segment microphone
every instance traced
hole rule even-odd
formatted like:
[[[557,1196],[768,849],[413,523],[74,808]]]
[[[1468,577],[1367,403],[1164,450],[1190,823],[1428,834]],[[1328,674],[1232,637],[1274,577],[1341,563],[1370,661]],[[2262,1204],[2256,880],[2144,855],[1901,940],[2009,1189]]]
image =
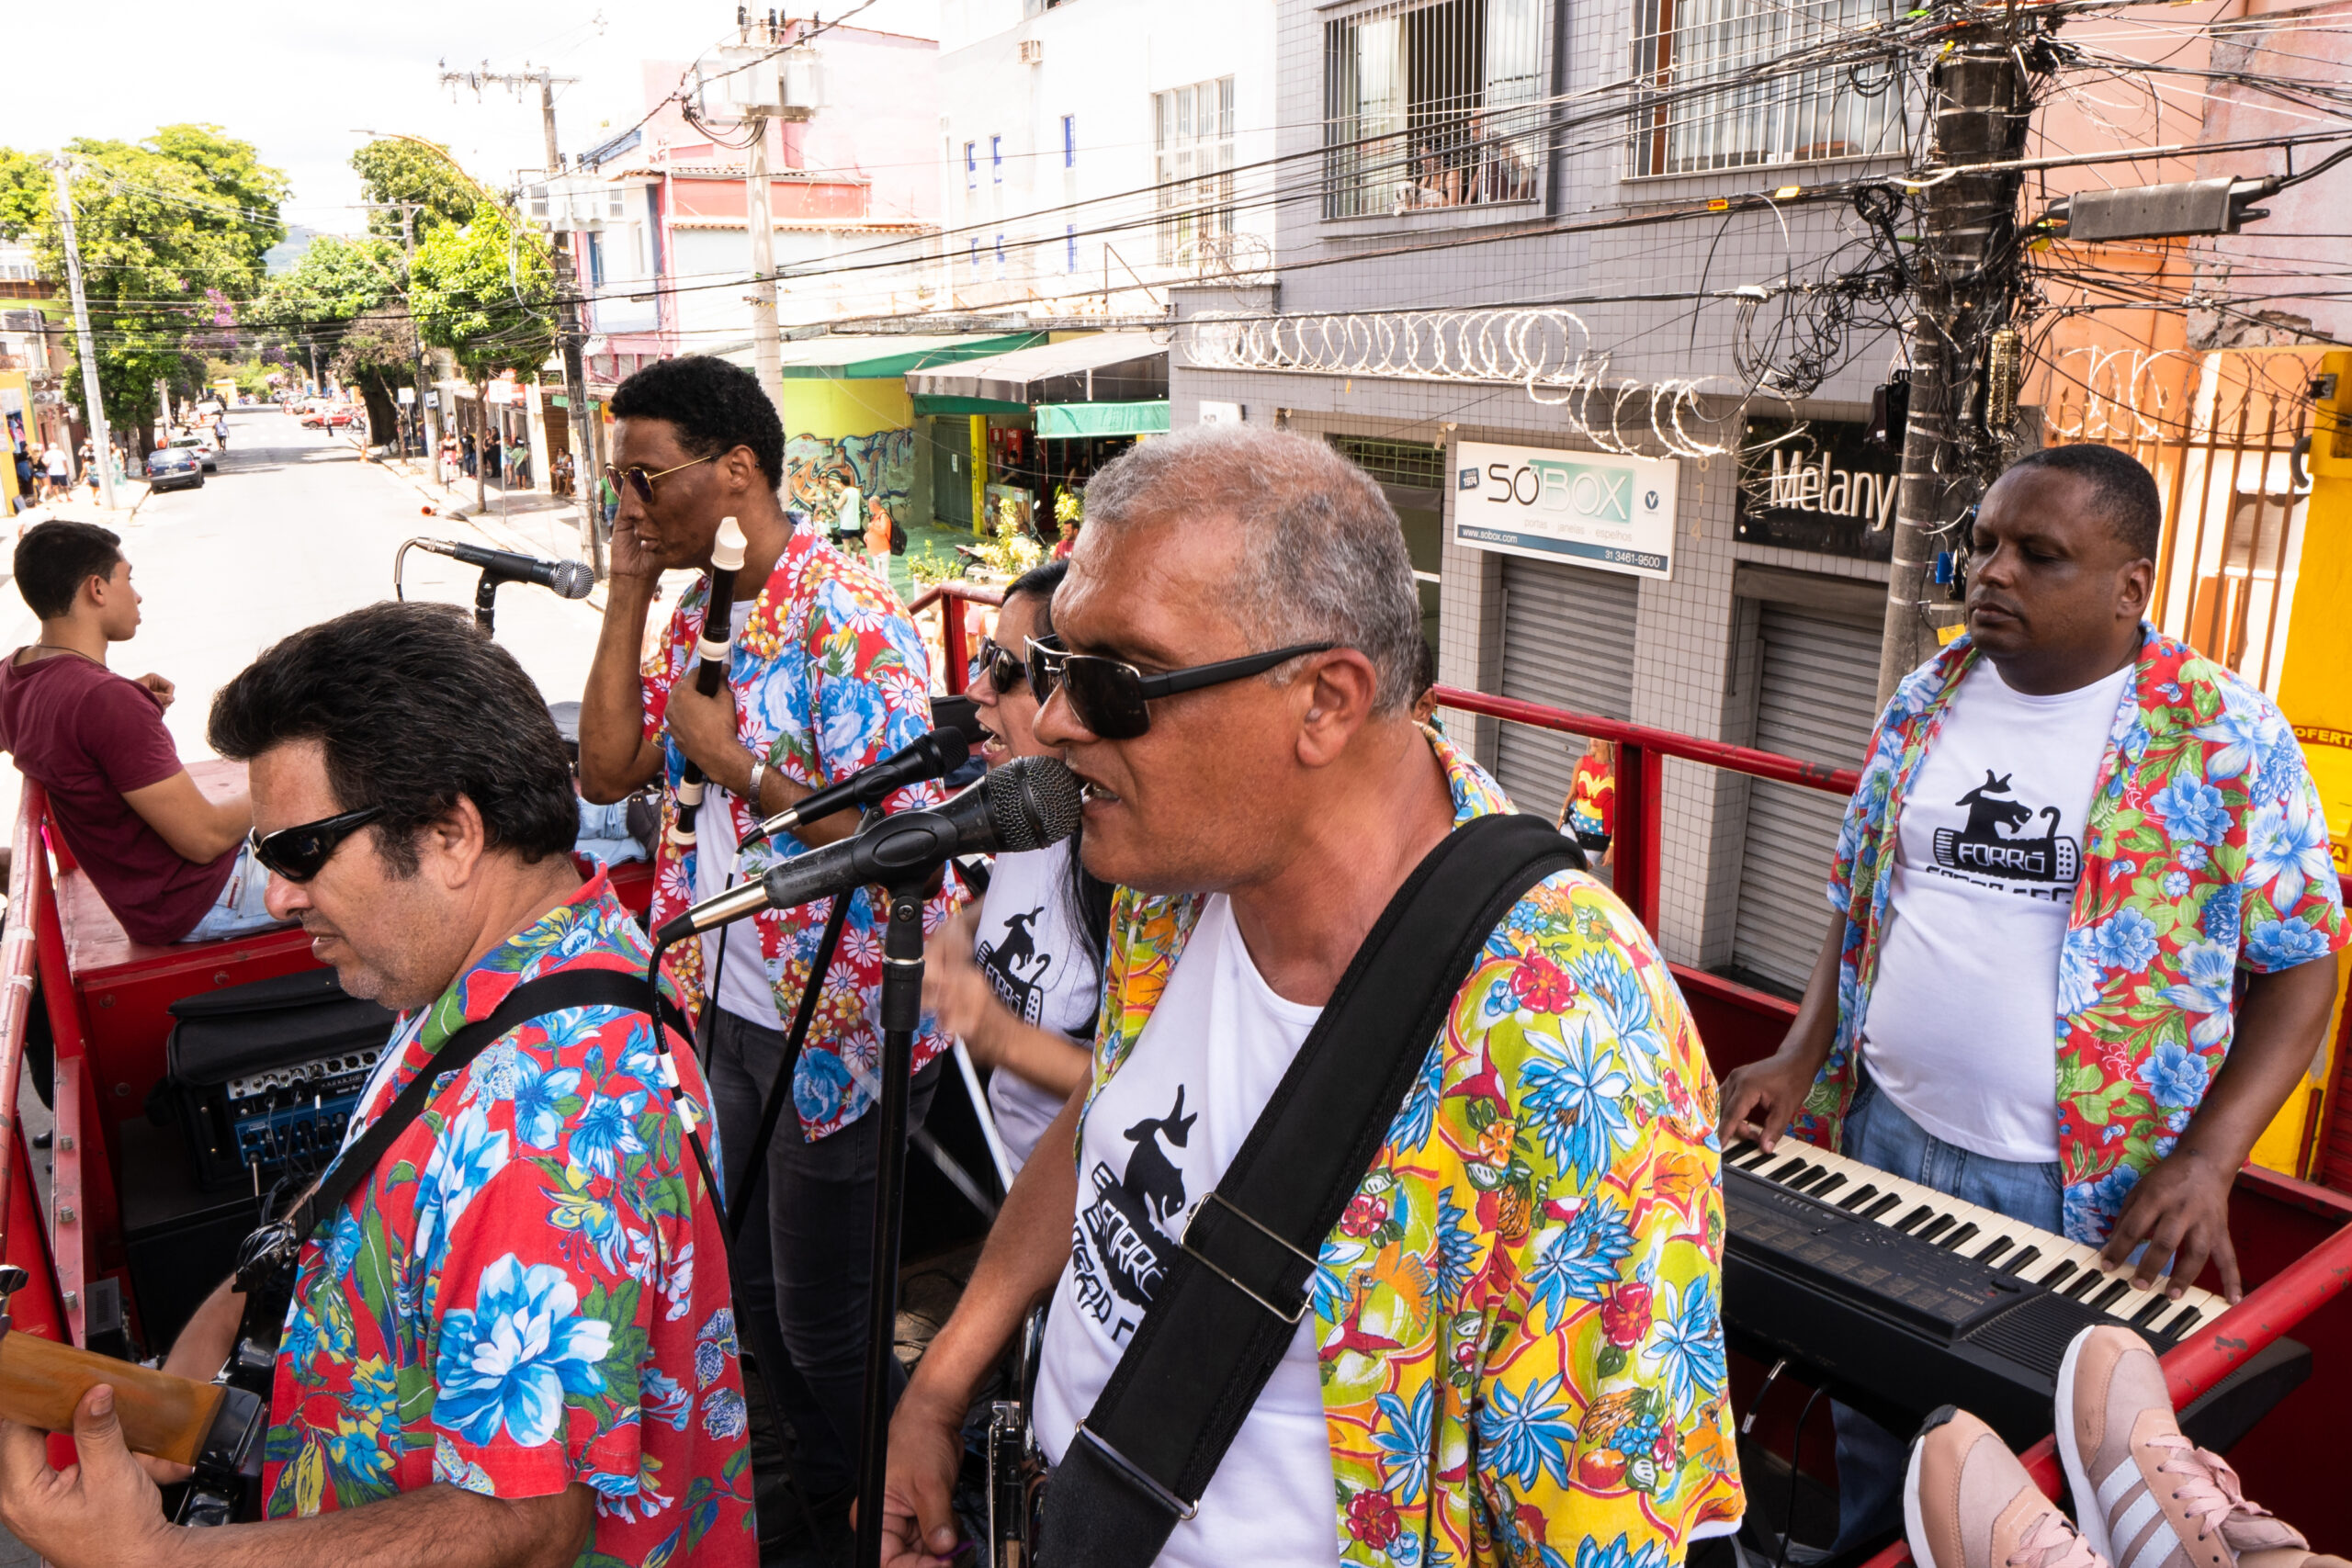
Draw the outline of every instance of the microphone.
[[[547,587],[567,601],[584,598],[594,587],[594,574],[587,565],[573,561],[551,561],[515,553],[484,548],[447,540],[418,538],[409,544],[481,569],[495,580],[525,581]]]
[[[942,864],[957,854],[1028,851],[1057,843],[1078,830],[1081,795],[1076,776],[1056,757],[1023,757],[1005,763],[937,808],[891,815],[862,833],[792,858],[771,868],[761,880],[713,897],[676,916],[655,932],[657,943],[667,946],[767,908],[794,908],[870,884],[896,882]]]
[[[901,788],[940,777],[963,765],[970,757],[970,743],[957,728],[943,727],[923,735],[888,757],[834,784],[814,792],[792,807],[757,825],[744,841],[748,844],[851,807],[862,809],[876,804]]]

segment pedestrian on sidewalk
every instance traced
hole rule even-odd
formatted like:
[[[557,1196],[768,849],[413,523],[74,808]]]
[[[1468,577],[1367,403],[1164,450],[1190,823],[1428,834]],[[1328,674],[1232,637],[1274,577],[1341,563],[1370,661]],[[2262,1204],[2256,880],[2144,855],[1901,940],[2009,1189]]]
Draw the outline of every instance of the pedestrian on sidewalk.
[[[472,434],[469,433],[460,438],[462,473],[467,477],[474,477],[477,470],[478,460],[476,446]]]
[[[499,432],[494,427],[485,434],[481,451],[484,478],[493,482],[503,482],[502,472],[503,444]]]
[[[44,486],[42,498],[45,502],[64,499],[70,488],[72,471],[70,456],[62,443],[53,443],[47,449],[44,458]]]
[[[436,463],[436,478],[445,486],[451,484],[459,469],[460,459],[457,437],[445,432],[440,441]]]
[[[508,489],[527,489],[531,487],[530,468],[530,450],[527,444],[518,441],[509,446]]]

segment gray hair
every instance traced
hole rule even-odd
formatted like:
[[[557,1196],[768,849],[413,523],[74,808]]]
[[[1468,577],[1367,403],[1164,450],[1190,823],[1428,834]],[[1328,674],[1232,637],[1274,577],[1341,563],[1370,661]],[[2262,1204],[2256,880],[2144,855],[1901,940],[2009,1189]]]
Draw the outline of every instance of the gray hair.
[[[1260,651],[1299,643],[1329,642],[1361,650],[1377,672],[1374,711],[1388,713],[1410,706],[1422,639],[1417,583],[1397,517],[1380,487],[1363,470],[1319,440],[1247,424],[1198,426],[1142,442],[1096,474],[1085,490],[1084,527],[1089,530],[1170,518],[1217,515],[1232,518],[1242,537],[1230,579],[1232,617]]]

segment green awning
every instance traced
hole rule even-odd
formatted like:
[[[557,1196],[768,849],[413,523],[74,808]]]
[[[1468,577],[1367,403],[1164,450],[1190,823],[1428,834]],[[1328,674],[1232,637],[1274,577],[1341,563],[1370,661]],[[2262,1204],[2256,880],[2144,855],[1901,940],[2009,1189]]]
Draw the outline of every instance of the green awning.
[[[1038,438],[1137,435],[1166,433],[1170,429],[1170,403],[1162,400],[1150,401],[1041,404],[1035,408]]]
[[[978,398],[918,395],[911,397],[912,412],[918,416],[931,415],[935,416],[982,415],[1001,418],[1026,418],[1031,411],[1027,404]]]
[[[1000,354],[1044,341],[1044,332],[988,334],[826,334],[787,341],[779,345],[780,373],[784,378],[894,379],[927,367]],[[723,352],[720,356],[747,367],[754,362],[748,346],[738,352]]]

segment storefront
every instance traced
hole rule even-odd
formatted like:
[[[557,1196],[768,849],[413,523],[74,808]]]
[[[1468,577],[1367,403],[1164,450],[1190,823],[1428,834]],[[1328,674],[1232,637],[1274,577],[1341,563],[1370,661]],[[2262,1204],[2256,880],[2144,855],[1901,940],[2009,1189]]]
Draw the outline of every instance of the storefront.
[[[1150,333],[1117,332],[1072,336],[907,375],[907,384],[915,413],[923,423],[922,450],[933,473],[933,517],[941,525],[973,528],[977,516],[1026,529],[1044,543],[1055,540],[1057,498],[1077,493],[1100,467],[1140,439],[1168,430],[1167,347]]]

